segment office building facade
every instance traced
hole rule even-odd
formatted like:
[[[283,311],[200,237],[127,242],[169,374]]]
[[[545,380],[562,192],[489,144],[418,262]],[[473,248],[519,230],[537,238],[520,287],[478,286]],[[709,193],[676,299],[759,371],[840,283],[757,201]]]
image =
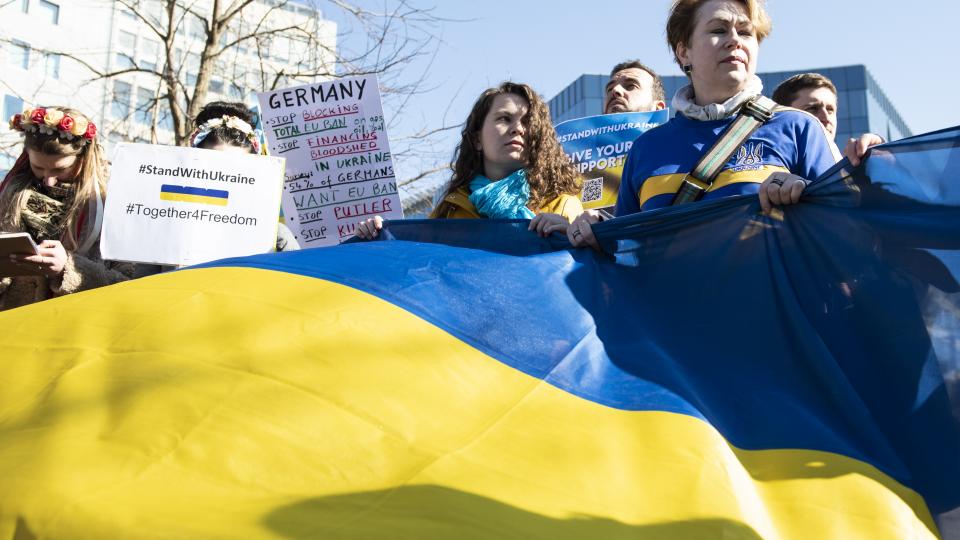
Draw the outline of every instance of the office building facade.
[[[6,119],[27,107],[56,104],[70,106],[91,116],[100,129],[101,141],[108,147],[119,141],[174,143],[173,127],[163,85],[156,76],[131,69],[164,70],[166,49],[150,26],[166,27],[166,14],[161,0],[142,0],[136,14],[116,0],[17,0],[0,4],[0,63],[3,67],[0,108],[4,121],[0,127],[0,171],[9,168],[20,151],[18,134],[8,129]],[[256,102],[255,93],[275,83],[278,87],[314,82],[321,77],[285,77],[281,74],[312,72],[311,67],[333,64],[337,42],[336,25],[306,3],[255,0],[232,20],[220,43],[225,49],[215,63],[206,100],[241,101],[252,107]],[[170,63],[190,96],[197,81],[206,32],[202,19],[186,16],[175,34]],[[251,35],[260,24],[262,29],[296,27],[298,32],[279,31],[260,39],[251,39],[227,46],[243,35]],[[201,15],[207,17],[211,2],[190,4]],[[300,30],[308,31],[322,47],[309,46]],[[132,71],[108,78],[98,78],[96,73],[113,73],[128,69]]]
[[[814,72],[820,73],[832,80],[838,89],[838,122],[836,140],[840,145],[849,138],[868,132],[876,133],[889,140],[896,140],[914,135],[866,67],[862,65],[847,66],[790,71],[759,73],[764,87],[764,93],[769,96],[778,85],[788,78],[799,73]],[[585,74],[579,77],[556,96],[549,101],[551,116],[555,123],[581,117],[602,114],[604,90],[609,76]],[[685,76],[664,76],[663,81],[668,104],[676,90],[689,83]]]

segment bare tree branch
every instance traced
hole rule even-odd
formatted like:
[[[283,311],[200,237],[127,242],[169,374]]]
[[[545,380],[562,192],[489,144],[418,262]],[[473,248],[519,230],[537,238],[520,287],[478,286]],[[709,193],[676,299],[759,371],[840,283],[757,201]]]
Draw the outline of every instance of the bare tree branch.
[[[141,1],[139,0],[117,0],[122,6],[133,13],[135,17],[148,27],[156,35],[162,40],[165,40],[166,34],[161,28],[153,23],[148,17],[144,16],[139,8]]]
[[[342,77],[376,74],[379,79],[395,157],[426,162],[426,168],[403,183],[410,186],[447,166],[435,167],[439,153],[432,146],[458,125],[425,126],[407,133],[397,133],[413,96],[434,90],[430,77],[440,43],[440,24],[453,21],[436,16],[435,7],[420,5],[431,0],[203,0],[118,0],[107,3],[123,10],[142,29],[139,36],[152,38],[158,58],[143,58],[144,50],[115,50],[118,63],[105,65],[95,52],[70,49],[37,52],[56,54],[88,71],[90,81],[123,81],[115,98],[134,102],[117,105],[117,113],[128,110],[135,123],[126,118],[112,118],[119,128],[134,124],[143,127],[143,136],[155,141],[171,130],[175,144],[185,144],[195,117],[210,99],[246,100],[251,92]],[[13,5],[19,0],[0,0],[0,7]],[[335,17],[318,18],[322,6],[324,14],[335,13]]]
[[[451,163],[446,163],[421,172],[413,177],[397,183],[398,188],[413,184],[427,177],[442,171],[449,171],[452,165]]]
[[[432,136],[448,132],[452,130],[456,130],[462,128],[462,123],[457,125],[446,125],[441,127],[419,132],[409,135],[396,138],[394,141],[419,141],[431,138]]]

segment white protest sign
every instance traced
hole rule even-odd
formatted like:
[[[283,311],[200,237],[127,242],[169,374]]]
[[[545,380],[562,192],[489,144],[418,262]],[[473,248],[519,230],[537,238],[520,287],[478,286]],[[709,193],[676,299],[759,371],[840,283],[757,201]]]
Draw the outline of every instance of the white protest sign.
[[[268,252],[275,248],[284,164],[283,158],[200,149],[140,144],[120,144],[114,154],[100,246],[104,259],[173,265],[191,265],[227,257],[242,256]]]
[[[285,220],[302,248],[334,245],[352,237],[358,222],[379,215],[387,219],[403,218],[385,126],[377,78],[373,76],[363,76],[305,85],[258,94],[263,126],[271,154],[286,157],[287,163],[282,202]]]

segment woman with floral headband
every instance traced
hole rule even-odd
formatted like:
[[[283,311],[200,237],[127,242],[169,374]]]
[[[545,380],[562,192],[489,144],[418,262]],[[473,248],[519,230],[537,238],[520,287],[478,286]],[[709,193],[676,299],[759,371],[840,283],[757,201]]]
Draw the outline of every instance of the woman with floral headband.
[[[0,186],[0,232],[28,232],[39,245],[38,255],[12,255],[11,259],[28,275],[12,277],[0,275],[0,310],[5,310],[65,294],[93,288],[128,279],[133,271],[133,265],[106,263],[100,258],[99,241],[107,174],[107,165],[97,138],[97,127],[86,116],[72,109],[61,107],[38,107],[13,116],[10,121],[10,128],[24,133],[24,150]]]
[[[195,119],[195,128],[189,138],[191,147],[222,151],[231,151],[243,153],[265,154],[259,132],[253,128],[251,115],[243,103],[217,101],[206,104]],[[283,223],[278,223],[276,251],[298,250],[299,246],[290,230]]]

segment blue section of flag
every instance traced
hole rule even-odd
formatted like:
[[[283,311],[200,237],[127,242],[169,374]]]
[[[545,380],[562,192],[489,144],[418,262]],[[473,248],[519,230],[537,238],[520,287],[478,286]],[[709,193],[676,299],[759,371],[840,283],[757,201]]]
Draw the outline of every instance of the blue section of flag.
[[[196,187],[182,186],[163,184],[161,187],[161,193],[168,193],[209,197],[227,199],[229,195],[228,191],[224,190],[197,188]]]
[[[502,362],[593,402],[621,409],[671,411],[709,421],[733,445],[747,449],[800,448],[835,452],[868,462],[923,495],[935,513],[960,507],[960,358],[956,339],[960,325],[960,186],[960,128],[877,147],[861,167],[852,170],[842,164],[809,186],[801,203],[764,217],[755,196],[742,196],[643,213],[600,223],[594,229],[607,254],[569,248],[561,236],[541,240],[527,231],[525,221],[453,220],[387,222],[379,242],[222,261],[205,266],[247,266],[314,276],[364,290],[420,316]]]

